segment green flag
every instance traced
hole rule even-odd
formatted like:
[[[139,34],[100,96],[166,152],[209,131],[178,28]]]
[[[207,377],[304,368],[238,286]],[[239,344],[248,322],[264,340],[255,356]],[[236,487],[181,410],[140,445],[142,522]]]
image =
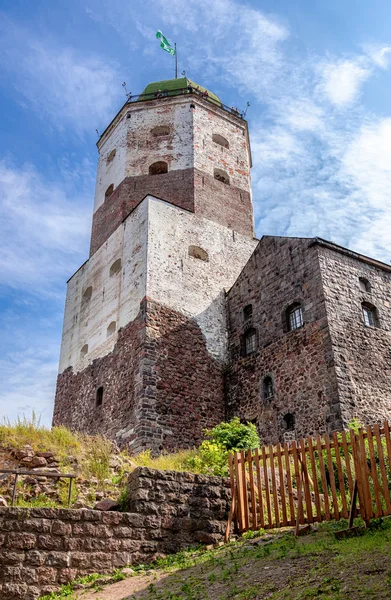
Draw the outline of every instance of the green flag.
[[[156,34],[156,38],[160,40],[160,47],[167,52],[174,56],[175,54],[175,49],[168,41],[159,29]]]

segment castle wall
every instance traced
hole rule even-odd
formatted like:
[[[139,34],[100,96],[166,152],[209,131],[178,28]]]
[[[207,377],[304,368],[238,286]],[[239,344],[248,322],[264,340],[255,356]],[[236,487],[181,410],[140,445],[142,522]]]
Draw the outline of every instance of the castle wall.
[[[59,371],[60,373],[69,367],[73,367],[74,373],[83,370],[95,359],[105,355],[113,350],[117,337],[117,331],[108,337],[107,328],[111,322],[116,321],[116,331],[134,319],[138,314],[141,300],[145,297],[146,289],[147,214],[147,204],[141,204],[132,214],[132,218],[119,226],[106,242],[75,274],[68,282]],[[110,275],[111,266],[119,259],[121,260],[121,267],[118,273]],[[89,300],[82,297],[88,287],[92,287],[92,294]],[[83,357],[80,352],[85,344],[88,344],[88,353]]]
[[[231,366],[227,376],[227,399],[229,416],[237,415],[244,419],[256,422],[263,443],[273,443],[287,439],[286,435],[302,436],[337,429],[340,425],[338,394],[333,369],[333,355],[327,325],[327,319],[316,247],[308,250],[309,240],[264,237],[228,295],[231,360]],[[294,331],[285,331],[285,312],[289,305],[297,301],[303,303],[305,326]],[[242,337],[247,330],[254,327],[257,332],[257,351],[253,354],[244,357],[242,351]],[[274,397],[264,398],[262,384],[264,376],[271,376],[274,384]],[[288,413],[294,414],[296,422],[294,432],[285,434],[283,416]],[[243,311],[244,306],[252,304],[252,318],[245,320]]]
[[[335,368],[337,376],[343,420],[345,427],[352,418],[358,418],[362,423],[367,424],[389,420],[391,412],[391,308],[391,267],[387,270],[376,267],[354,257],[320,246],[318,250],[331,337],[334,350]],[[364,326],[361,303],[367,302],[377,307],[379,319],[379,327],[368,327]],[[359,284],[359,277],[367,279],[370,285],[370,292],[363,291]]]
[[[222,225],[179,209],[159,200],[149,198],[147,296],[155,301],[195,319],[200,328],[205,339],[208,351],[214,358],[223,363],[227,361],[227,327],[224,289],[229,288],[233,283],[256,246],[256,240],[233,232]],[[197,246],[206,251],[208,260],[202,260],[189,255],[189,246]]]

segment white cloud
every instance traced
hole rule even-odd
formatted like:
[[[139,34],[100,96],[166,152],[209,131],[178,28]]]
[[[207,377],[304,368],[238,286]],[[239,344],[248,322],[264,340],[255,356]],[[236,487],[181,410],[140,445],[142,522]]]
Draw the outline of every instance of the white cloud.
[[[371,76],[371,71],[358,61],[350,60],[341,60],[334,63],[328,63],[323,66],[323,90],[329,100],[338,107],[343,107],[350,104],[356,100],[360,92],[360,86]]]
[[[391,52],[391,45],[381,46],[370,44],[364,44],[363,47],[364,50],[375,65],[383,69],[387,69],[389,65],[389,55]]]
[[[3,15],[0,25],[0,69],[12,72],[11,85],[15,92],[15,99],[28,110],[33,109],[40,118],[49,120],[53,128],[63,130],[70,127],[79,133],[92,132],[97,128],[107,124],[113,116],[113,108],[120,105],[122,95],[121,80],[117,66],[96,55],[87,55],[69,47],[64,47],[47,37],[37,37],[29,31],[17,26]]]
[[[79,173],[77,168],[66,171],[66,167],[62,166],[62,177],[54,181],[46,180],[31,165],[17,166],[9,162],[0,161],[0,217],[2,225],[2,235],[0,239],[0,280],[4,286],[21,288],[37,294],[55,293],[56,287],[67,279],[87,252],[91,210],[90,193],[94,171],[93,166],[87,162],[81,168]],[[74,186],[77,182],[79,190]]]

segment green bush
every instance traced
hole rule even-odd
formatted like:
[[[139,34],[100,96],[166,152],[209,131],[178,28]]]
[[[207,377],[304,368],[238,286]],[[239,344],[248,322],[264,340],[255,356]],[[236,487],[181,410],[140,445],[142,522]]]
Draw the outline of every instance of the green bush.
[[[228,456],[230,452],[256,448],[260,446],[260,442],[255,425],[250,423],[242,424],[237,416],[229,422],[223,422],[213,428],[204,432],[207,439],[203,441],[195,455],[189,458],[187,462],[188,468],[204,474],[222,476],[228,476]]]

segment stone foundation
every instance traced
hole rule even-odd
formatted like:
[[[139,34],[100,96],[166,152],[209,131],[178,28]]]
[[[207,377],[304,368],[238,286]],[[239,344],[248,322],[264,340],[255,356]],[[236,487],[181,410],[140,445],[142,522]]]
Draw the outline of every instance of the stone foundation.
[[[58,589],[60,585],[92,572],[109,573],[118,567],[151,561],[159,555],[176,552],[181,549],[201,543],[213,543],[223,539],[229,509],[230,493],[228,481],[223,479],[169,471],[163,472],[145,468],[138,468],[128,477],[129,513],[86,510],[0,508],[0,600],[34,600],[45,594]]]

